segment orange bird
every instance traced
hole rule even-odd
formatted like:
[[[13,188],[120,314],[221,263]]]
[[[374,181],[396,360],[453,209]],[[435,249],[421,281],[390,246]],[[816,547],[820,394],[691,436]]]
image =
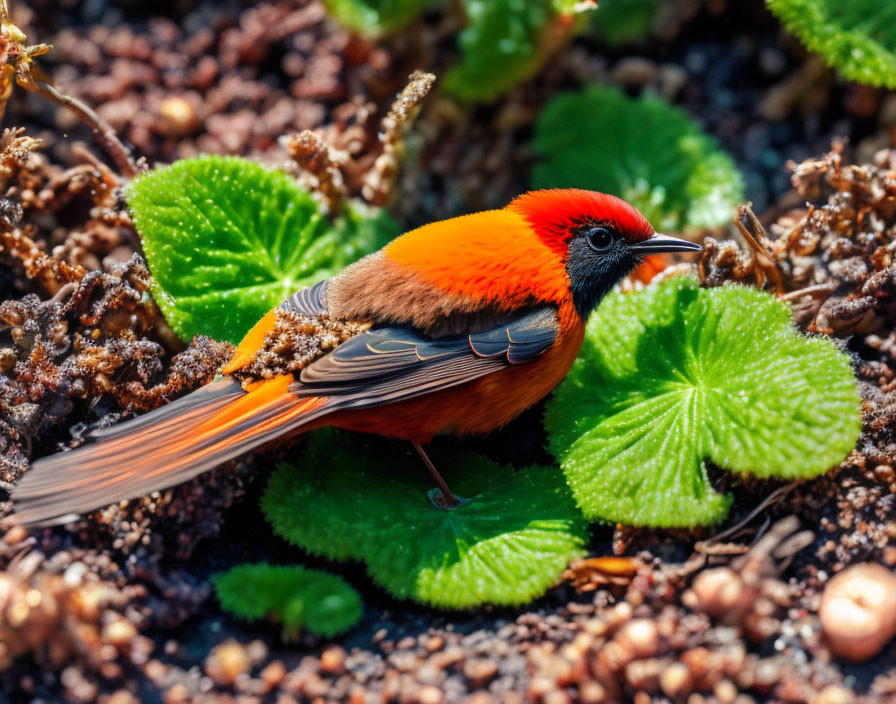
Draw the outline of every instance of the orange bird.
[[[241,454],[323,425],[409,440],[414,444],[442,491],[442,503],[449,508],[458,503],[420,446],[438,434],[481,434],[503,425],[548,394],[567,374],[583,342],[586,318],[607,292],[649,254],[700,250],[697,244],[657,233],[634,207],[612,196],[579,189],[535,191],[518,197],[506,207],[426,225],[400,237],[331,278],[296,292],[256,324],[247,334],[219,376],[208,385],[157,410],[92,434],[93,443],[36,461],[12,493],[23,523],[55,524],[92,509],[178,484]]]

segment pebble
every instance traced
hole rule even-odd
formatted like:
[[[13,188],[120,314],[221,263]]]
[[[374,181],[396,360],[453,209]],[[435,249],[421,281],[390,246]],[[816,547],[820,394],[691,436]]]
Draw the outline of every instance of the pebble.
[[[810,704],[854,704],[856,698],[853,692],[849,689],[841,685],[828,685],[817,694]]]
[[[417,697],[419,704],[440,704],[445,700],[442,692],[438,687],[432,686],[425,686],[420,688],[417,694]]]
[[[428,638],[425,642],[424,646],[427,652],[432,653],[441,649],[444,645],[444,639],[440,636],[433,636]]]
[[[682,697],[690,693],[693,689],[694,681],[689,668],[682,663],[676,662],[668,666],[660,673],[659,680],[660,688],[664,694],[674,699]]]
[[[659,646],[659,636],[657,626],[653,619],[641,618],[632,620],[622,625],[614,639],[624,647],[628,647],[636,657],[647,657],[656,653]]]
[[[280,660],[273,660],[263,668],[260,673],[260,677],[268,692],[277,687],[282,682],[286,675],[286,665]]]
[[[722,618],[738,605],[744,593],[744,584],[742,578],[729,567],[719,567],[701,571],[695,578],[692,585],[692,590],[696,598],[694,607],[715,618]]]
[[[861,563],[850,567],[834,576],[825,587],[819,610],[819,617],[826,642],[832,651],[841,658],[857,662],[862,662],[876,655],[896,633],[896,573],[876,563]]]
[[[162,135],[170,137],[182,137],[194,132],[201,124],[194,105],[184,97],[176,96],[170,96],[162,100],[159,106],[159,121],[157,128]],[[197,96],[196,101],[202,100]]]
[[[112,645],[119,649],[126,648],[137,635],[137,630],[133,623],[123,618],[119,618],[103,626],[101,634],[101,638],[104,642]]]
[[[638,86],[654,82],[657,79],[658,71],[656,63],[648,59],[640,57],[628,57],[620,60],[610,71],[610,76],[613,81],[623,85]]]
[[[495,677],[498,671],[498,666],[494,661],[481,659],[472,659],[465,662],[463,668],[463,673],[473,689],[478,689],[483,687]]]
[[[231,686],[236,680],[238,676],[249,671],[250,667],[250,659],[245,647],[232,638],[220,644],[213,649],[205,662],[205,671],[216,684]]]
[[[337,675],[345,672],[345,662],[346,652],[341,646],[330,646],[323,651],[320,658],[320,671],[327,674]]]

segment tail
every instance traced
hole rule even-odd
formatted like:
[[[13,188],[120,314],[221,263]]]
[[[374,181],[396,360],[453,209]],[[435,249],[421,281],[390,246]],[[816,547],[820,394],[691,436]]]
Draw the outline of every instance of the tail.
[[[287,375],[255,384],[248,392],[235,380],[228,378],[217,381],[148,414],[93,434],[94,442],[78,449],[36,460],[12,492],[18,522],[33,525],[50,525],[67,521],[77,515],[119,501],[140,496],[184,482],[226,461],[295,431],[324,412],[326,397],[296,398],[287,390],[293,376]]]

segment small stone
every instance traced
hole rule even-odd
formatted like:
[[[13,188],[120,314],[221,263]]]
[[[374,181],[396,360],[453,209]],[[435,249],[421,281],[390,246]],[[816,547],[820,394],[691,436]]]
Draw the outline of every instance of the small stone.
[[[733,570],[727,567],[719,567],[702,571],[695,578],[692,585],[692,589],[696,597],[695,607],[715,618],[722,618],[738,605],[744,593],[744,584],[742,578]]]
[[[153,659],[147,662],[144,667],[143,672],[150,681],[157,686],[161,686],[168,671],[166,666],[158,660]]]
[[[431,653],[440,650],[444,645],[444,639],[440,636],[432,636],[426,640],[424,646],[427,652]]]
[[[159,132],[165,136],[174,137],[180,137],[192,133],[199,127],[200,123],[197,113],[193,105],[185,97],[169,96],[162,101],[159,107],[159,122],[158,126]]]
[[[692,691],[694,682],[689,668],[681,662],[672,663],[672,664],[661,672],[659,679],[659,685],[664,694],[674,699],[683,697]]]
[[[473,659],[465,662],[463,668],[463,672],[473,689],[478,689],[483,687],[494,678],[498,671],[497,664],[491,660],[477,659]]]
[[[124,689],[120,689],[113,692],[100,700],[102,704],[139,704],[139,700],[130,692]]]
[[[265,692],[269,692],[278,686],[282,682],[286,675],[286,665],[280,660],[273,660],[260,671],[260,676],[265,688]]]
[[[3,538],[7,545],[14,545],[24,540],[27,536],[27,531],[22,525],[15,525],[7,531]],[[0,350],[1,354],[3,350]],[[2,367],[1,363],[0,367]]]
[[[738,692],[736,687],[729,679],[721,679],[713,686],[713,693],[720,704],[732,704],[735,702]]]
[[[128,646],[137,634],[137,630],[133,623],[123,618],[119,618],[104,626],[101,633],[102,642],[112,645],[117,648],[121,649]]]
[[[164,693],[163,700],[164,704],[185,704],[189,699],[189,694],[185,686],[181,684],[175,684]]]
[[[829,685],[824,688],[812,699],[811,704],[854,704],[855,700],[855,694],[849,689],[841,685]]]
[[[607,694],[605,688],[593,680],[589,680],[579,684],[579,701],[583,704],[602,704],[607,701]]]
[[[631,649],[635,657],[641,658],[653,655],[657,652],[659,645],[659,636],[657,626],[652,619],[640,618],[629,621],[623,625],[615,636],[615,640],[623,646]]]
[[[641,57],[627,57],[620,60],[610,71],[610,76],[613,81],[623,85],[638,86],[654,82],[657,77],[657,65],[649,59]]]
[[[235,640],[231,639],[220,644],[213,649],[205,662],[205,670],[209,677],[217,684],[230,686],[234,683],[238,676],[249,671],[250,667],[250,661],[249,656],[245,648]]]
[[[417,694],[417,697],[419,704],[442,704],[444,697],[440,689],[434,686],[425,686],[420,688]]]
[[[345,662],[346,652],[341,646],[330,646],[322,652],[320,660],[320,671],[327,674],[336,675],[341,674],[345,672]]]
[[[555,689],[546,694],[543,699],[544,704],[570,704],[570,696],[563,690],[559,689]]]
[[[826,642],[833,652],[844,659],[856,662],[862,662],[876,655],[896,633],[896,574],[877,563],[861,563],[850,567],[834,576],[825,587],[819,610],[819,617]]]

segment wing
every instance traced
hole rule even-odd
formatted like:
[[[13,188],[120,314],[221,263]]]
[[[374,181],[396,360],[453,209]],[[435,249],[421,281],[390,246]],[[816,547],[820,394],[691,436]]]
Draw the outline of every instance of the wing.
[[[325,279],[313,285],[300,289],[280,304],[279,308],[303,315],[326,315],[328,311],[326,296],[329,279]]]
[[[330,408],[354,408],[374,406],[411,398],[461,384],[514,365],[531,361],[547,350],[557,338],[560,324],[554,306],[543,305],[509,318],[503,323],[473,334],[433,338],[407,326],[375,327],[346,341],[333,351],[302,370],[299,381],[289,387],[296,396],[328,396]]]

